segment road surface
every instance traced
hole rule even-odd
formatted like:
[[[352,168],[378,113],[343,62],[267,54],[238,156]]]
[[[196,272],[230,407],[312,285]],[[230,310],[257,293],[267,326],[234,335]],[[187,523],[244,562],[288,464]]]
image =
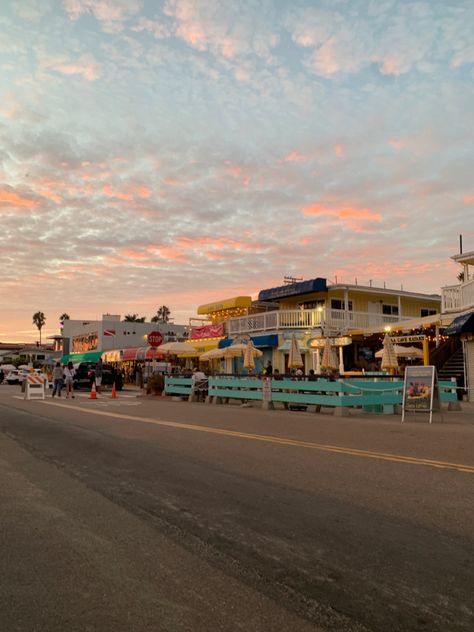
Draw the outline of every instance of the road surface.
[[[474,629],[474,416],[469,412],[445,414],[445,422],[428,425],[422,416],[402,425],[398,416],[336,418],[332,415],[140,399],[124,392],[114,401],[107,395],[92,401],[85,394],[70,400],[23,401],[16,387],[0,386],[0,473],[1,533],[0,630],[29,632],[254,631],[457,631]]]

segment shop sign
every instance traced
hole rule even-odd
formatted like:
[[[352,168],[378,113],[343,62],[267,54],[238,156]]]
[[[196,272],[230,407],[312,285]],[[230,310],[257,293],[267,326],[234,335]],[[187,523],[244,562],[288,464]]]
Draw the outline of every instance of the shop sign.
[[[98,344],[98,332],[93,332],[91,333],[73,336],[72,341],[72,346],[71,353],[80,353],[97,350]]]
[[[406,336],[390,336],[391,341],[394,343],[398,344],[418,342],[422,342],[427,338],[423,335],[408,335]]]
[[[190,338],[193,340],[199,339],[210,338],[222,337],[224,334],[224,324],[217,324],[215,325],[208,325],[197,327],[192,327],[191,332]]]
[[[352,337],[348,336],[329,338],[330,345],[333,346],[340,347],[350,345],[352,342]],[[326,338],[315,338],[310,340],[307,343],[310,348],[324,348],[326,342]]]

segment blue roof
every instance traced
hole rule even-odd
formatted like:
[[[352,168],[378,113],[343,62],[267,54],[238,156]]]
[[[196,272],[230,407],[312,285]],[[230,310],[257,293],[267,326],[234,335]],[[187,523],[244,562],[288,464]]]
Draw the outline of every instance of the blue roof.
[[[308,280],[280,286],[273,288],[261,290],[258,296],[258,301],[267,301],[316,292],[327,292],[327,280],[324,278],[316,278]]]
[[[446,335],[458,335],[462,333],[470,332],[474,332],[474,310],[461,315],[455,318],[451,324],[447,327],[444,333]]]

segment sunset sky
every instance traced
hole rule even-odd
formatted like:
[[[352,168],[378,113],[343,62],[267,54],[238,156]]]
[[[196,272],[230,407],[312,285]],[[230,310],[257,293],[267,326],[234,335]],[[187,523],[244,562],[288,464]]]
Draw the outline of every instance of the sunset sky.
[[[457,283],[458,267],[448,258],[458,251],[459,233],[464,235],[464,250],[474,250],[474,89],[474,3],[470,0],[306,0],[0,0],[0,341],[38,339],[31,315],[40,309],[47,316],[43,336],[58,332],[59,315],[66,311],[73,318],[99,318],[104,312],[151,316],[165,303],[176,323],[185,323],[201,304],[282,284],[284,275],[357,282],[438,294],[441,286]]]

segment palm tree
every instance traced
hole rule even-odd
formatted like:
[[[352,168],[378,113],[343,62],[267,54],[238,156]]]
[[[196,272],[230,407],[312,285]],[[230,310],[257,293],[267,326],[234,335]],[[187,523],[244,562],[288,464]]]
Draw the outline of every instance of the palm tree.
[[[37,311],[33,316],[32,322],[35,324],[39,331],[40,339],[40,346],[41,344],[41,331],[43,327],[45,324],[46,319],[44,313],[40,311]]]
[[[138,316],[138,314],[128,314],[124,316],[123,322],[145,322],[146,318],[145,316],[141,317]]]
[[[69,314],[65,313],[63,313],[59,318],[60,322],[62,322],[66,320],[70,320],[70,318]]]
[[[170,310],[167,306],[163,305],[157,311],[156,315],[151,318],[151,322],[157,323],[161,323],[165,324],[169,322],[170,318]]]

